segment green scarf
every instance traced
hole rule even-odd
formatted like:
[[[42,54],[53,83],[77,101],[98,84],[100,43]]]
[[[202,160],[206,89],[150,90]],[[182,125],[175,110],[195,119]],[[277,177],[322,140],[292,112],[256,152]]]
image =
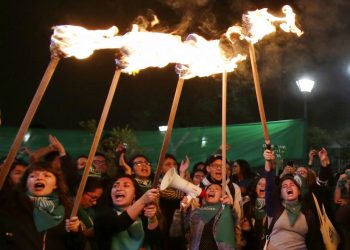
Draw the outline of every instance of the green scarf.
[[[285,208],[287,212],[288,217],[290,225],[291,226],[293,226],[295,223],[301,211],[301,204],[298,200],[296,201],[286,201],[281,204],[285,207]]]
[[[198,214],[205,224],[207,223],[215,216],[214,228],[216,228],[216,232],[214,232],[214,237],[217,242],[223,242],[233,247],[235,246],[234,219],[232,213],[232,208],[229,206],[225,206],[220,203],[216,204],[208,204],[201,208],[198,208]]]
[[[126,250],[124,249],[133,250],[137,250],[142,246],[144,239],[144,232],[142,224],[142,220],[139,218],[135,220],[133,224],[126,230],[122,231],[118,233],[112,237],[112,241],[111,250]],[[116,211],[119,216],[120,212]]]
[[[65,212],[64,206],[59,204],[59,200],[57,194],[52,194],[48,196],[39,197],[33,196],[27,192],[28,197],[32,200],[34,206],[33,215],[34,222],[38,232],[42,232],[56,226],[62,222],[64,218]]]
[[[81,221],[86,227],[88,229],[93,227],[94,225],[94,215],[91,213],[94,213],[92,209],[88,209],[80,208],[79,207],[77,215],[78,217]]]
[[[266,216],[265,205],[266,207],[265,202],[265,198],[257,198],[255,203],[255,207],[254,211],[255,219],[260,220],[261,220]]]

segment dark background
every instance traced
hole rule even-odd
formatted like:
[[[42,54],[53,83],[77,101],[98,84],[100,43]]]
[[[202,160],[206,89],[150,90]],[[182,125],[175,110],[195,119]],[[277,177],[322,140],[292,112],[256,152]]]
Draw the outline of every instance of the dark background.
[[[283,4],[290,4],[297,16],[298,25],[306,33],[301,37],[279,31],[256,44],[256,50],[266,114],[268,121],[303,117],[303,97],[294,82],[303,76],[308,76],[316,80],[316,86],[308,99],[309,123],[329,129],[345,126],[350,117],[349,104],[349,70],[350,2],[345,0],[249,1],[200,0],[194,1],[130,0],[70,1],[14,0],[1,3],[1,48],[2,62],[0,80],[0,103],[2,126],[19,126],[23,119],[50,59],[49,46],[52,26],[67,24],[83,26],[88,29],[106,29],[114,25],[118,27],[121,34],[127,33],[137,16],[147,16],[151,9],[158,17],[160,22],[156,29],[166,32],[177,30],[182,37],[194,32],[208,39],[217,39],[230,26],[240,21],[242,13],[246,11],[266,7],[274,14],[280,15]],[[79,122],[91,119],[99,120],[115,68],[113,50],[96,51],[89,59],[80,60],[67,58],[60,61],[32,123],[36,127],[71,129],[79,128]],[[109,115],[106,128],[127,126],[137,130],[156,129],[167,122],[173,97],[178,79],[172,64],[162,69],[147,69],[134,76],[123,74],[120,80]],[[174,127],[201,126],[212,126],[221,124],[221,75],[211,77],[186,80],[180,102]],[[227,123],[260,122],[255,95],[249,59],[240,64],[236,72],[229,74],[228,86]]]

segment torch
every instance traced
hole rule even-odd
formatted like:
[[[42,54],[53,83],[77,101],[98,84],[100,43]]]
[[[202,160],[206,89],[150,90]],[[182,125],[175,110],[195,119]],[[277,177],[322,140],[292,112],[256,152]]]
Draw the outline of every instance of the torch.
[[[54,32],[51,38],[51,43],[50,47],[51,55],[51,59],[49,64],[39,85],[21,125],[5,161],[0,174],[0,189],[1,189],[12,164],[15,158],[24,136],[27,131],[37,109],[46,90],[52,76],[61,58],[73,56],[79,59],[85,58],[91,55],[95,49],[104,48],[111,39],[119,30],[114,26],[107,30],[90,31],[78,26],[63,25],[65,26],[59,26],[53,27]]]
[[[97,150],[98,144],[102,134],[103,130],[109,111],[121,73],[121,70],[117,68],[114,75],[106,100],[101,116],[100,120],[98,124],[89,154],[86,164],[79,186],[74,202],[73,207],[71,213],[71,217],[76,216],[84,190],[89,174],[90,167],[92,164],[94,156]]]
[[[280,23],[279,27],[286,32],[291,32],[297,34],[297,36],[301,36],[303,33],[295,24],[295,15],[291,7],[287,5],[282,7],[282,12],[286,15],[283,17],[278,17],[274,16],[268,12],[266,8],[254,11],[248,11],[248,13],[243,15],[242,19],[243,23],[242,27],[236,26],[230,27],[226,35],[229,37],[235,33],[240,35],[240,38],[246,40],[249,44],[249,52],[256,95],[260,117],[263,129],[264,138],[267,148],[270,149],[271,148],[270,141],[270,137],[268,131],[264,107],[261,90],[260,83],[255,54],[254,44],[267,35],[276,31],[275,23]]]
[[[228,58],[223,55],[223,51],[221,47],[220,40],[214,40],[208,41],[202,37],[196,34],[190,34],[187,38],[180,50],[181,55],[179,63],[176,65],[175,69],[179,76],[177,87],[170,113],[167,130],[163,142],[153,182],[153,186],[156,187],[159,181],[162,166],[169,143],[178,104],[183,85],[184,79],[189,79],[195,77],[204,77],[223,72],[223,101],[222,99],[223,111],[222,132],[223,140],[223,148],[226,148],[226,99],[227,71],[233,71],[237,66],[238,62],[245,60],[246,56],[236,53],[234,56],[232,55]],[[223,166],[223,176],[226,176],[226,164]],[[223,178],[224,186],[226,185],[226,178]],[[226,151],[225,154],[225,158],[222,162],[226,162]]]
[[[36,111],[40,103],[49,83],[54,72],[62,55],[59,51],[52,51],[51,55],[51,59],[44,74],[35,94],[25,116],[23,120],[15,138],[11,146],[8,154],[1,170],[0,175],[0,189],[2,189],[4,183],[7,175],[19,149],[25,135],[28,129]]]

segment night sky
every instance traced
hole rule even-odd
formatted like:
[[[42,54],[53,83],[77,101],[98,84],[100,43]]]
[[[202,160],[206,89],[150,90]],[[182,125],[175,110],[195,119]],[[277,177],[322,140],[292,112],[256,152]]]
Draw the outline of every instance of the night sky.
[[[308,100],[309,120],[311,124],[329,128],[346,124],[350,117],[349,104],[350,57],[349,53],[350,39],[350,2],[346,0],[252,1],[198,0],[194,1],[160,0],[139,0],[61,1],[57,0],[43,1],[14,0],[2,2],[1,13],[1,45],[2,59],[0,93],[0,103],[2,126],[19,126],[23,119],[50,59],[49,46],[52,26],[67,24],[83,26],[88,29],[106,29],[114,25],[118,27],[121,34],[127,33],[138,16],[148,17],[150,13],[155,13],[160,21],[155,31],[170,32],[176,30],[184,39],[187,34],[194,32],[208,39],[217,39],[230,26],[240,21],[243,12],[267,6],[276,15],[281,14],[281,7],[288,3],[293,7],[299,27],[306,33],[300,38],[280,31],[267,37],[256,45],[258,63],[267,119],[272,120],[301,118],[303,114],[303,97],[296,86],[295,81],[303,76],[308,76],[316,80],[316,85]],[[61,59],[32,123],[33,126],[62,129],[79,129],[79,122],[91,119],[99,120],[115,68],[113,50],[96,51],[89,59],[80,60],[69,58]],[[155,129],[159,126],[167,123],[173,96],[178,78],[174,70],[174,65],[170,65],[162,69],[156,68],[144,70],[134,76],[123,74],[119,82],[107,123],[106,128],[129,125],[132,129],[142,130]],[[221,75],[204,78],[197,78],[186,81],[181,98],[174,127],[221,125]],[[228,123],[258,122],[259,118],[249,60],[245,60],[238,68],[236,72],[229,74],[228,85]]]

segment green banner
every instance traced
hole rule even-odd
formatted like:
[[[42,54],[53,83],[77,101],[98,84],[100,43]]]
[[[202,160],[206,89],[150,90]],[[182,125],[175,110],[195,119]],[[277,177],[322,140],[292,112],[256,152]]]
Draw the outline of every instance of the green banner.
[[[178,128],[173,129],[169,145],[168,152],[174,154],[180,162],[187,154],[191,161],[191,166],[196,162],[201,161],[205,161],[209,155],[216,153],[221,143],[221,126],[214,127],[200,127]],[[254,168],[263,164],[262,156],[264,139],[261,123],[251,123],[249,124],[227,125],[227,143],[230,147],[227,153],[228,160],[241,159],[246,159]],[[279,149],[279,156],[285,159],[302,159],[305,154],[305,123],[301,120],[284,120],[282,121],[274,121],[267,124],[272,144]],[[82,130],[64,130],[42,129],[30,129],[23,146],[28,147],[33,150],[49,145],[48,136],[50,133],[58,138],[72,156],[76,156],[89,153],[92,141],[94,135]],[[158,131],[134,131],[139,146],[152,162],[153,166],[156,166],[165,133]],[[6,155],[14,139],[18,129],[13,127],[0,127],[0,156]]]

